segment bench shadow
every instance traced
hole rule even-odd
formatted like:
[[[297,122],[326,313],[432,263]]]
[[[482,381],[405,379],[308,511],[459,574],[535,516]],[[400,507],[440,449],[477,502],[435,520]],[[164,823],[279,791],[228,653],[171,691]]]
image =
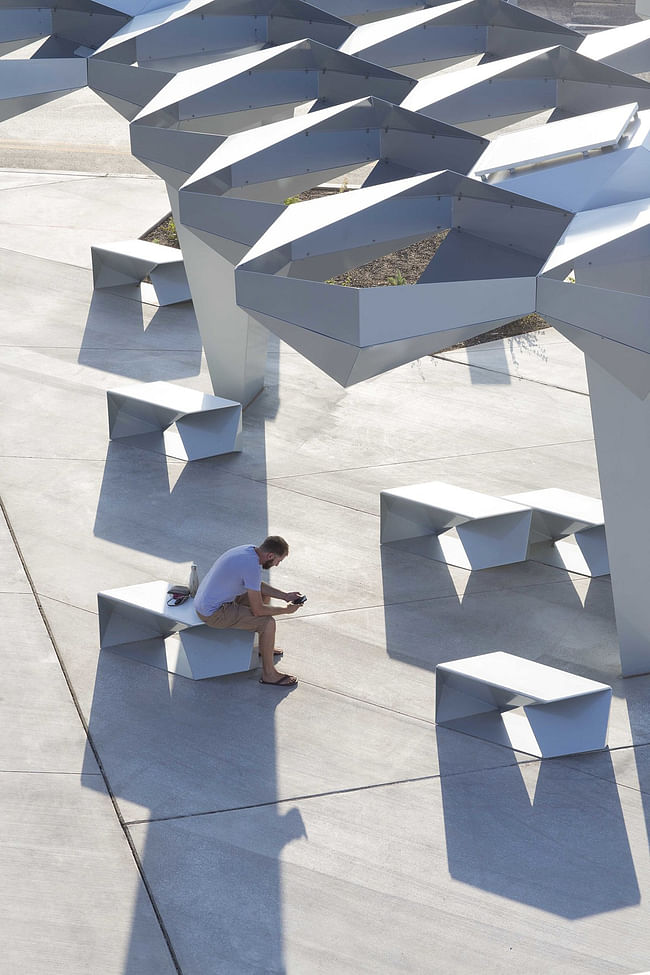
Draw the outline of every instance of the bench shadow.
[[[95,291],[92,295],[78,358],[80,364],[138,381],[171,380],[199,375],[201,367],[202,346],[191,301],[164,307],[153,306],[103,291]]]
[[[571,920],[615,910],[639,903],[641,898],[616,782],[577,773],[557,760],[543,760],[464,774],[456,774],[448,732],[437,729],[442,797],[449,873],[458,881]],[[613,774],[609,752],[603,752],[600,758]]]
[[[600,663],[581,657],[581,647],[572,645],[566,654],[553,638],[553,624],[575,630],[577,644],[581,623],[585,626],[584,640],[593,642],[596,628],[604,626],[614,627],[610,587],[583,576],[576,586],[567,572],[530,562],[470,572],[382,545],[381,552],[386,650],[389,657],[407,661],[432,672],[438,663],[501,649],[579,674],[611,683],[619,660],[607,661],[607,669],[598,671]],[[518,628],[512,626],[513,617],[520,621]]]
[[[503,749],[513,763],[465,774],[457,769],[457,732],[437,727],[436,731],[449,873],[455,880],[568,919],[582,918],[640,903],[640,892],[609,751],[598,753],[599,776],[581,775],[561,759],[542,761]],[[611,589],[607,580],[582,577],[576,584],[564,571],[528,563],[469,573],[383,546],[382,551],[387,655],[432,672],[437,664],[500,649],[578,674],[611,683],[620,669],[620,660],[586,657],[584,647],[600,637],[602,644],[616,646]],[[415,600],[403,601],[405,578],[410,580]],[[650,747],[644,769],[650,793]],[[571,640],[557,640],[561,633],[571,634]],[[650,718],[645,717],[645,732],[650,732]],[[421,592],[430,586],[429,599]]]

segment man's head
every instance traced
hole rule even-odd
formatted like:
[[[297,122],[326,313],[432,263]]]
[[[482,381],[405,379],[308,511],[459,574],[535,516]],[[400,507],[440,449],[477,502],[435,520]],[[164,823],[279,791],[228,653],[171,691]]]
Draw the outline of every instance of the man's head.
[[[271,535],[273,536],[267,536],[257,549],[258,556],[263,569],[269,569],[280,564],[280,562],[289,554],[289,546],[285,539],[279,536]]]

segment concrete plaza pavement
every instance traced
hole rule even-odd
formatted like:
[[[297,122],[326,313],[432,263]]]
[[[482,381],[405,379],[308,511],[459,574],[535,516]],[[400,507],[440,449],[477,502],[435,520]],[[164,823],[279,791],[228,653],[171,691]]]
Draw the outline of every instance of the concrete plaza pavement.
[[[552,330],[422,360],[345,391],[286,346],[272,340],[265,390],[245,413],[243,453],[186,464],[108,441],[105,389],[140,380],[164,379],[211,391],[191,305],[160,309],[92,290],[89,244],[138,236],[168,210],[161,181],[147,176],[3,169],[0,178],[3,203],[0,488],[6,522],[0,535],[3,721],[0,806],[2,971],[16,975],[208,975],[352,973],[627,975],[649,969],[650,676],[621,679],[609,578],[589,579],[532,562],[472,573],[379,547],[379,490],[436,479],[499,495],[553,486],[597,496],[599,490],[582,355]],[[183,582],[193,559],[205,573],[215,555],[234,544],[260,540],[268,530],[289,538],[291,555],[272,575],[274,585],[307,593],[305,610],[279,623],[286,669],[300,679],[293,691],[261,687],[257,672],[195,683],[98,649],[96,591],[161,578]],[[614,691],[608,751],[546,762],[434,726],[435,664],[497,648],[612,684]]]

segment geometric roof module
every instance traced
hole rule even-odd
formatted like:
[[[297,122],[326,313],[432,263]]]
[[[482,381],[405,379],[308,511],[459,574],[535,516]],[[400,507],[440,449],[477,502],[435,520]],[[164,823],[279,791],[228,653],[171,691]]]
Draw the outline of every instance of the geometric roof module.
[[[86,62],[88,75],[88,86],[124,118],[130,120],[168,83],[172,75],[164,72],[137,68],[132,66],[93,57],[89,57]]]
[[[563,281],[570,270],[575,269],[577,283],[607,287],[639,294],[648,294],[648,279],[645,267],[648,255],[644,241],[650,221],[650,198],[583,212],[575,215],[567,229],[553,249],[540,273]]]
[[[336,49],[355,28],[348,23],[301,0],[184,0],[138,14],[104,43],[96,52],[96,56],[141,66],[174,72],[240,54],[301,39],[306,36]]]
[[[575,50],[585,38],[578,32],[524,11],[503,0],[458,0],[454,2],[426,8],[361,26],[340,46],[340,50],[400,71],[412,77],[421,77],[441,68],[476,56],[493,58],[501,58],[559,44]]]
[[[538,311],[638,397],[645,398],[650,390],[650,372],[648,365],[650,346],[650,199],[577,215],[549,261],[538,283]],[[561,280],[569,264],[575,269],[576,285],[566,284]]]
[[[164,180],[167,185],[177,190],[204,161],[227,137],[223,136],[154,127],[138,123],[129,127],[131,154]]]
[[[443,169],[466,173],[487,147],[487,140],[463,130],[407,111],[383,100],[371,96],[315,111],[228,137],[196,170],[181,189],[181,198],[191,193],[275,202],[282,202],[290,192],[294,194],[365,164],[378,162],[370,177],[371,186],[394,178]],[[215,220],[214,232],[219,234],[219,225]]]
[[[316,101],[319,108],[371,94],[399,103],[416,82],[401,75],[344,54],[311,40],[302,40],[180,72],[150,102],[134,121],[158,126],[225,135],[292,116],[296,107]]]
[[[372,96],[229,136],[181,187],[175,212],[199,325],[215,389],[247,403],[251,396],[250,383],[235,379],[245,371],[233,354],[227,370],[224,366],[224,348],[232,345],[232,334],[242,315],[235,302],[232,268],[284,210],[281,200],[369,161],[377,162],[368,180],[376,182],[452,165],[464,170],[470,168],[487,144],[482,138],[409,112]],[[219,290],[219,317],[214,316],[216,262],[218,256],[228,261]],[[141,134],[138,123],[131,126],[132,138],[142,135],[142,143],[155,130],[148,128]],[[182,131],[160,130],[183,139],[208,137]],[[209,274],[195,272],[195,263],[210,268]],[[255,323],[240,326],[247,332],[260,327]],[[135,154],[146,163],[146,151]],[[264,382],[261,374],[254,394]]]
[[[650,107],[650,84],[561,47],[555,47],[512,57],[420,81],[402,103],[403,107],[482,133],[491,131],[545,110],[551,110],[550,120],[554,121],[602,109],[635,102],[643,109]]]
[[[287,208],[235,270],[238,304],[344,387],[495,327],[534,310],[537,273],[571,218],[571,214],[506,192],[450,172],[427,174]],[[329,284],[327,280],[371,258],[454,226],[417,284],[398,287],[355,288]]]
[[[71,57],[59,59],[0,60],[0,122],[8,119],[67,94],[72,91],[86,87],[87,83],[86,59]]]
[[[499,184],[513,191],[558,206],[568,206],[576,210],[597,209],[650,196],[650,170],[648,154],[650,150],[650,110],[639,112],[616,144],[608,148],[596,149],[584,158],[561,160],[562,166],[547,162],[527,169],[517,170],[517,163],[513,163],[514,176],[504,170],[495,175]],[[590,115],[574,118],[577,131],[582,129],[583,121],[589,121]],[[533,144],[538,140],[538,128],[526,130]],[[608,134],[609,122],[598,131],[603,135]],[[500,139],[493,141],[495,150]]]
[[[2,5],[3,12],[0,42],[2,55],[29,45],[29,53],[25,52],[25,59],[62,59],[83,56],[97,47],[126,23],[127,17],[110,6],[88,0],[63,0],[62,4],[47,1],[31,6],[11,3]]]
[[[632,74],[647,72],[650,61],[650,20],[636,23],[592,34],[586,37],[578,49],[580,54]]]

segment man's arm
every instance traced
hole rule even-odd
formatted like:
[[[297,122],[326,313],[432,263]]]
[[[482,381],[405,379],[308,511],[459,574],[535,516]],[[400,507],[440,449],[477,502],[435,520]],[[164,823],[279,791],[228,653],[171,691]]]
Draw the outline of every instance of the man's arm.
[[[263,602],[261,591],[253,590],[247,590],[249,605],[254,616],[272,616],[293,613],[301,607],[297,604],[289,603],[285,606],[274,606],[268,605]],[[264,582],[261,586],[271,590],[270,595],[280,592],[271,588],[266,586]],[[280,594],[277,598],[284,599],[287,594]]]
[[[293,592],[289,593],[276,589],[265,582],[261,582],[261,593],[262,597],[281,599],[287,602],[292,601],[301,594],[297,592]]]

